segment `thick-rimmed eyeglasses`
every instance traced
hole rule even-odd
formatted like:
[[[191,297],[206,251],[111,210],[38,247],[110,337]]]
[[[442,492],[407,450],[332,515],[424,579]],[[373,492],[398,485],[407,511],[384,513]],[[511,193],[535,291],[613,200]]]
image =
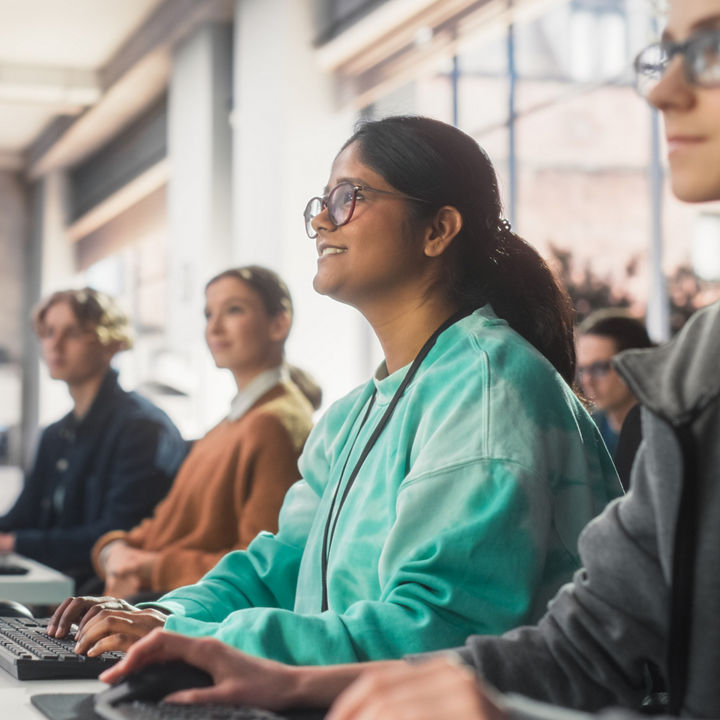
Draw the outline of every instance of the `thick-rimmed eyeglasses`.
[[[341,227],[349,222],[352,217],[358,198],[358,193],[371,192],[419,202],[426,202],[428,201],[398,192],[378,189],[365,185],[355,185],[349,182],[341,182],[331,189],[325,197],[314,197],[309,200],[304,211],[305,229],[309,238],[313,239],[317,237],[317,233],[313,227],[312,223],[315,218],[327,208],[330,221],[335,228]]]
[[[612,366],[610,361],[597,361],[585,366],[578,366],[576,372],[578,381],[582,382],[585,377],[595,379],[607,376],[610,371]]]
[[[634,64],[636,89],[643,97],[647,97],[663,78],[672,59],[678,54],[682,55],[685,78],[689,84],[701,87],[720,87],[720,29],[715,28],[698,31],[683,42],[662,41],[648,46],[637,55]]]

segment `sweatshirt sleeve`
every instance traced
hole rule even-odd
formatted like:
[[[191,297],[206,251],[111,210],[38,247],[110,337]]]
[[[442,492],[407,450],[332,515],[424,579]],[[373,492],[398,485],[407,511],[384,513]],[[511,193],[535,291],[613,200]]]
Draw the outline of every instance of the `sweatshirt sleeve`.
[[[297,575],[307,536],[317,508],[318,496],[304,481],[298,481],[287,494],[280,513],[278,533],[261,532],[251,543],[246,551],[236,551],[228,554],[204,577],[196,584],[183,587],[166,594],[156,603],[174,614],[168,621],[191,622],[185,618],[193,618],[209,627],[220,622],[239,608],[256,606],[275,607],[293,607]],[[172,622],[165,627],[172,629]]]
[[[593,714],[585,711],[561,707],[538,701],[519,695],[511,694],[501,698],[502,707],[506,712],[509,720],[643,720],[648,718],[648,713],[639,712],[618,706],[611,706]],[[651,714],[655,720],[677,720],[677,716]]]
[[[502,692],[515,692],[545,702],[592,711],[612,705],[633,708],[639,707],[645,694],[645,664],[649,658],[664,664],[668,611],[668,570],[660,558],[659,550],[666,542],[671,547],[672,532],[658,518],[656,511],[661,501],[673,508],[671,496],[658,491],[659,477],[649,465],[649,454],[643,444],[638,455],[630,493],[622,499],[613,503],[584,530],[579,543],[584,568],[577,572],[573,582],[562,589],[551,604],[548,612],[537,626],[521,628],[499,637],[470,637],[461,653],[465,661],[473,665],[480,675]],[[643,476],[649,472],[654,482],[647,482]],[[666,446],[673,441],[667,437],[662,441]]]
[[[253,560],[258,570],[268,567],[268,555],[258,553],[267,539],[261,535],[250,547],[248,553],[229,555],[194,588],[160,602],[175,613],[167,620],[166,629],[190,635],[212,635],[248,653],[295,664],[330,664],[401,656],[404,652],[443,647],[460,642],[473,630],[497,634],[527,617],[546,558],[551,509],[546,486],[525,468],[512,462],[480,460],[412,479],[404,485],[397,499],[397,519],[385,543],[379,566],[381,586],[378,599],[354,601],[344,612],[293,613],[292,605],[277,595],[249,595],[245,565]],[[245,595],[247,609],[239,609],[231,600],[239,594]]]
[[[32,527],[37,521],[37,514],[43,492],[42,477],[44,473],[43,460],[46,457],[50,428],[42,432],[32,469],[25,477],[23,487],[15,502],[5,515],[0,518],[0,532],[15,532],[21,528]]]
[[[39,496],[36,485],[35,479],[32,472],[26,478],[22,489],[20,493],[17,497],[13,505],[4,516],[0,517],[0,532],[16,532],[21,528],[31,525],[34,513],[39,505]]]
[[[104,501],[102,513],[91,522],[70,526],[62,526],[45,529],[19,529],[16,534],[16,552],[57,568],[77,568],[89,565],[91,549],[99,536],[113,529],[131,527],[150,510],[167,491],[173,476],[159,462],[158,454],[169,446],[174,447],[178,444],[164,437],[165,430],[156,423],[148,420],[138,420],[128,424],[118,438],[113,450],[113,460],[108,464],[110,476],[102,479],[107,491]]]
[[[215,552],[194,548],[171,547],[160,552],[153,571],[152,588],[159,591],[193,583],[217,564],[229,551],[246,549],[252,540],[262,531],[276,532],[278,527],[278,515],[288,489],[300,477],[297,462],[299,448],[295,447],[292,438],[278,416],[269,412],[257,415],[242,442],[249,446],[243,461],[236,469],[234,480],[234,494],[235,516],[238,520],[237,544]],[[134,541],[134,531],[129,540]]]
[[[584,711],[560,707],[530,699],[524,696],[512,694],[500,698],[500,702],[509,720],[641,720],[649,715],[636,712],[620,707],[609,707],[596,714],[592,714]],[[671,720],[668,716],[653,715],[658,720]]]

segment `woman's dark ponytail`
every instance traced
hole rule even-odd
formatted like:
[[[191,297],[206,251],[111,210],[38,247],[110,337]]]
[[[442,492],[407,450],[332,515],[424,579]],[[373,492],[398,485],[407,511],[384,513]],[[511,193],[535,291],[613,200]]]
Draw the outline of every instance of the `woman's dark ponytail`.
[[[509,224],[502,216],[496,175],[490,160],[474,139],[454,127],[430,118],[411,116],[397,116],[360,124],[346,145],[357,143],[364,162],[381,175],[396,189],[423,202],[411,203],[412,214],[420,222],[426,221],[445,205],[455,207],[462,215],[464,225],[446,251],[445,276],[440,281],[460,307],[475,308],[489,302],[497,314],[534,346],[550,361],[569,384],[573,384],[575,372],[575,355],[573,339],[573,312],[570,299],[538,252],[511,230]]]
[[[510,326],[538,349],[555,367],[568,384],[573,385],[575,378],[575,349],[573,340],[574,312],[569,296],[545,261],[531,245],[507,228],[503,231],[502,250],[496,256],[495,270],[496,276],[490,284],[488,299],[496,313],[507,321]]]

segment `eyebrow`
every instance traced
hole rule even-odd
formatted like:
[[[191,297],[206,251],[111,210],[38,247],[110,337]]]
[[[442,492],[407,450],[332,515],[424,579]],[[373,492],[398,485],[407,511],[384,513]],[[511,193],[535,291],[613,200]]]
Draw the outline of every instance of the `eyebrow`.
[[[715,15],[705,18],[699,19],[690,26],[688,35],[691,35],[693,32],[704,29],[712,29],[720,26],[720,15]],[[665,42],[673,41],[673,35],[671,31],[666,28],[662,33],[661,40]]]
[[[223,300],[219,305],[220,307],[224,307],[230,304],[235,303],[248,303],[252,301],[247,297],[242,296],[238,295],[239,296],[231,296]],[[209,304],[206,304],[205,309],[209,309]]]
[[[367,184],[366,182],[359,178],[347,177],[341,177],[336,180],[335,184],[331,188],[326,185],[323,190],[323,195],[326,196],[331,189],[344,182],[349,183],[353,185],[358,185],[363,186]]]

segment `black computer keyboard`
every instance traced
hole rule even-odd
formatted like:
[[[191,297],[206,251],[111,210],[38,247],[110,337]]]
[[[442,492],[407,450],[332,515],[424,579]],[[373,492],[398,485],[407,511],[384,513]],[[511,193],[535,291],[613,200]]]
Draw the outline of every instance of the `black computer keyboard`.
[[[96,657],[89,657],[75,654],[73,650],[75,643],[74,634],[62,639],[50,638],[45,631],[48,623],[48,619],[34,619],[23,617],[0,617],[0,667],[19,680],[48,679],[95,678],[104,670],[111,666],[125,654],[117,652],[105,653]]]
[[[113,705],[95,704],[95,713],[105,720],[288,720],[284,717],[258,708],[203,704],[195,705],[182,705],[166,703],[155,703],[136,700]]]

